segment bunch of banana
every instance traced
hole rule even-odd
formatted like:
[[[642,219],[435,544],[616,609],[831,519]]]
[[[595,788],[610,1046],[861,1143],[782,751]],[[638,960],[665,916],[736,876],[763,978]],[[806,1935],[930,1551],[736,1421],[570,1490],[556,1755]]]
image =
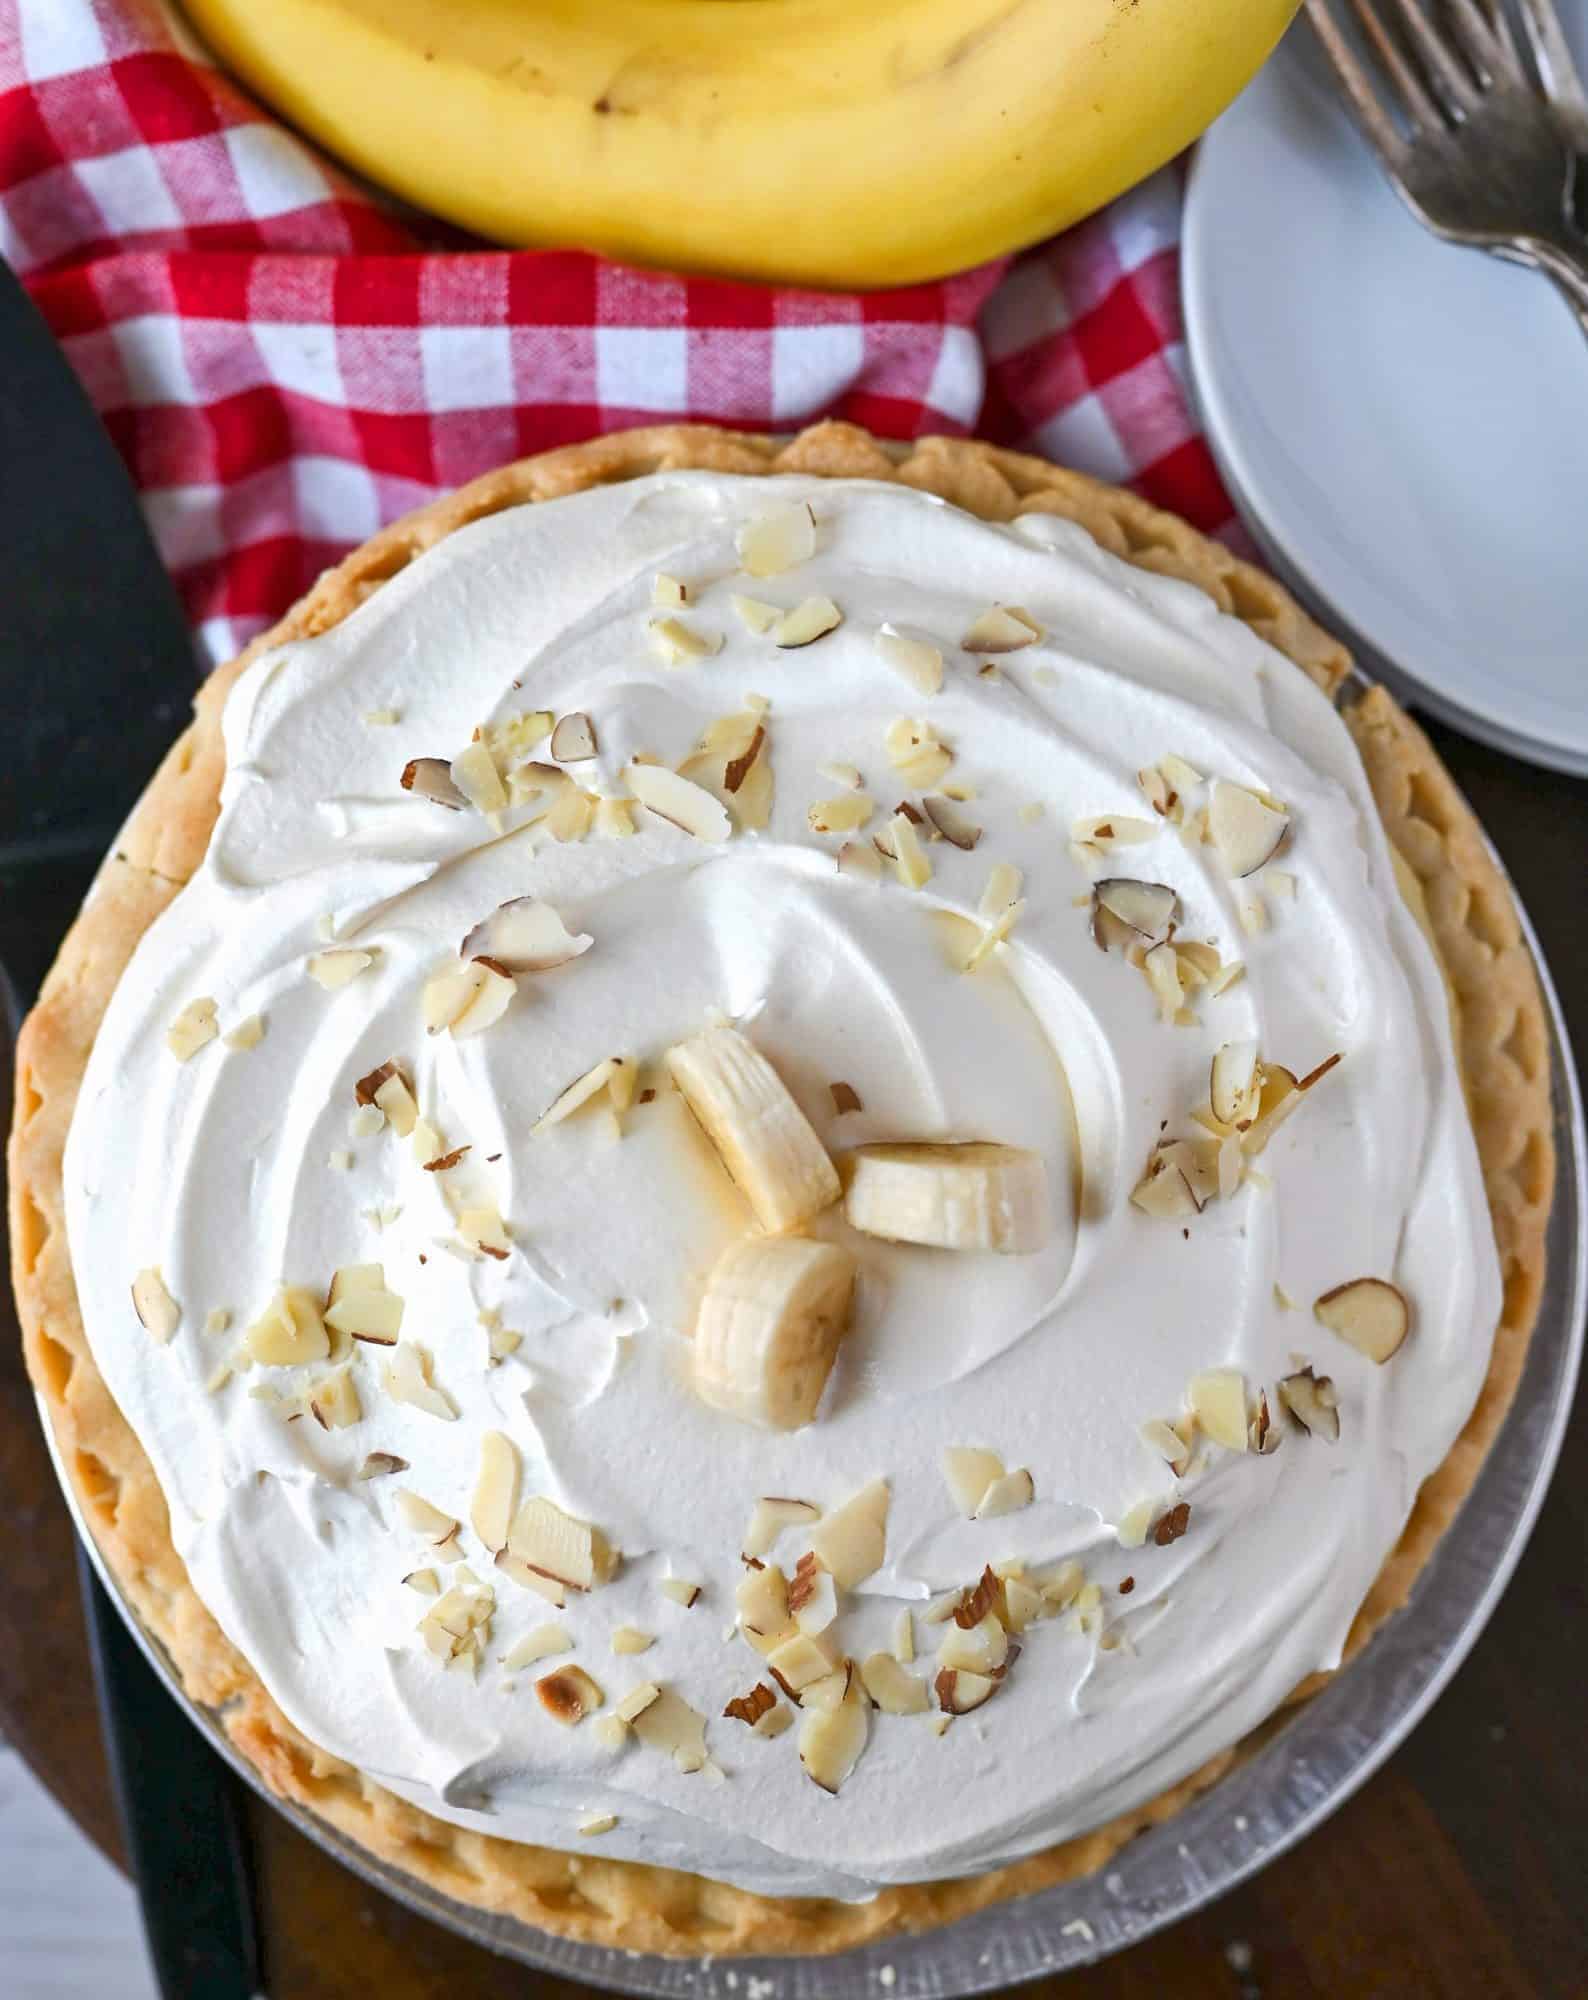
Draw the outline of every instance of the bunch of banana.
[[[336,156],[411,201],[501,242],[581,245],[630,260],[830,287],[873,287],[932,279],[1041,238],[1098,207],[1181,149],[1232,99],[1280,37],[1297,0],[730,0],[267,0],[182,0],[193,23],[222,62]]]

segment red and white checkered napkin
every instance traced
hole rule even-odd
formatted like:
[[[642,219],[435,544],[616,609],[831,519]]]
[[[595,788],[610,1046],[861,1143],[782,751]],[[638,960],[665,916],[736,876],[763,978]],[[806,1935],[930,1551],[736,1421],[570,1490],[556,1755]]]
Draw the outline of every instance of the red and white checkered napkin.
[[[1130,484],[1212,532],[1228,532],[1232,515],[1187,404],[1177,290],[1180,180],[1167,170],[1086,224],[1018,258],[935,284],[857,297],[643,273],[578,253],[494,250],[388,209],[266,115],[210,66],[154,0],[0,0],[0,249],[29,284],[124,455],[206,653],[222,659],[286,608],[323,567],[400,513],[514,456],[639,422],[685,417],[779,431],[834,414],[893,436],[974,431]]]

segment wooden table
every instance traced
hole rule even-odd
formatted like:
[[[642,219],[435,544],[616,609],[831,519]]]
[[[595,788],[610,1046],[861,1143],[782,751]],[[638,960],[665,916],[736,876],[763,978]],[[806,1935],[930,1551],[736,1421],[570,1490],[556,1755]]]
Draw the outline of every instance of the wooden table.
[[[1108,1963],[1018,1991],[1086,2000],[1145,1993],[1173,2000],[1256,2000],[1256,1996],[1405,1996],[1585,1996],[1588,1984],[1588,1402],[1580,1396],[1560,1469],[1530,1546],[1500,1609],[1452,1686],[1388,1766],[1304,1845],[1204,1912]],[[0,1728],[92,1839],[120,1860],[73,1573],[70,1526],[40,1436],[11,1322],[0,1326],[0,1538],[7,1583],[0,1621]],[[510,1995],[562,2000],[588,1990],[504,1963],[367,1888],[256,1799],[250,1806],[268,1990],[275,2000],[491,2000]],[[1588,1050],[1588,784],[1543,773],[1436,729],[1439,746],[1496,840],[1537,923],[1580,1050]],[[38,966],[74,903],[80,882],[65,863],[58,882],[19,895],[0,877],[0,962]]]

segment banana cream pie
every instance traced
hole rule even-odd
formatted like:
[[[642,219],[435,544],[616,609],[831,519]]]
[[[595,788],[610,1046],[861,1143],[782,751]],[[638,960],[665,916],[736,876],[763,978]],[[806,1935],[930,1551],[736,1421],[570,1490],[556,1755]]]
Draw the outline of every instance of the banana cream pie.
[[[1143,503],[1028,458],[944,440],[898,450],[833,425],[786,445],[686,429],[634,433],[514,466],[378,536],[213,683],[95,886],[25,1034],[13,1159],[17,1276],[31,1364],[96,1532],[142,1614],[273,1787],[453,1894],[566,1934],[666,1952],[824,1950],[947,1918],[1091,1867],[1216,1778],[1246,1737],[1399,1605],[1505,1412],[1536,1307],[1551,1178],[1544,1020],[1512,906],[1462,803],[1416,729],[1378,692],[1340,707],[1347,660],[1268,580]]]

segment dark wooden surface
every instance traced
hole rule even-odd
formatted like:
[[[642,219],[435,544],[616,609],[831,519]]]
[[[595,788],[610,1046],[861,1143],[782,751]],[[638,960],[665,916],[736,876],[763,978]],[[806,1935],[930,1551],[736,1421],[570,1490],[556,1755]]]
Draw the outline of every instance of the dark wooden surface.
[[[1377,1776],[1304,1845],[1210,1908],[1115,1960],[1021,1992],[1093,2000],[1148,1994],[1182,2000],[1255,2000],[1255,1996],[1476,1996],[1489,2000],[1588,1993],[1588,1419],[1580,1396],[1559,1473],[1516,1577],[1475,1651],[1429,1717]],[[11,1323],[0,1327],[0,1537],[7,1585],[0,1603],[0,1728],[89,1835],[119,1860],[72,1566],[69,1523],[44,1452]],[[487,2000],[565,2000],[585,1990],[502,1963],[366,1888],[256,1800],[250,1807],[269,1995],[278,2000]],[[1537,771],[1438,730],[1439,745],[1498,844],[1538,925],[1580,1048],[1588,1050],[1588,784]],[[75,871],[63,863],[54,879],[0,880],[0,958],[21,972],[42,962],[73,904]]]

